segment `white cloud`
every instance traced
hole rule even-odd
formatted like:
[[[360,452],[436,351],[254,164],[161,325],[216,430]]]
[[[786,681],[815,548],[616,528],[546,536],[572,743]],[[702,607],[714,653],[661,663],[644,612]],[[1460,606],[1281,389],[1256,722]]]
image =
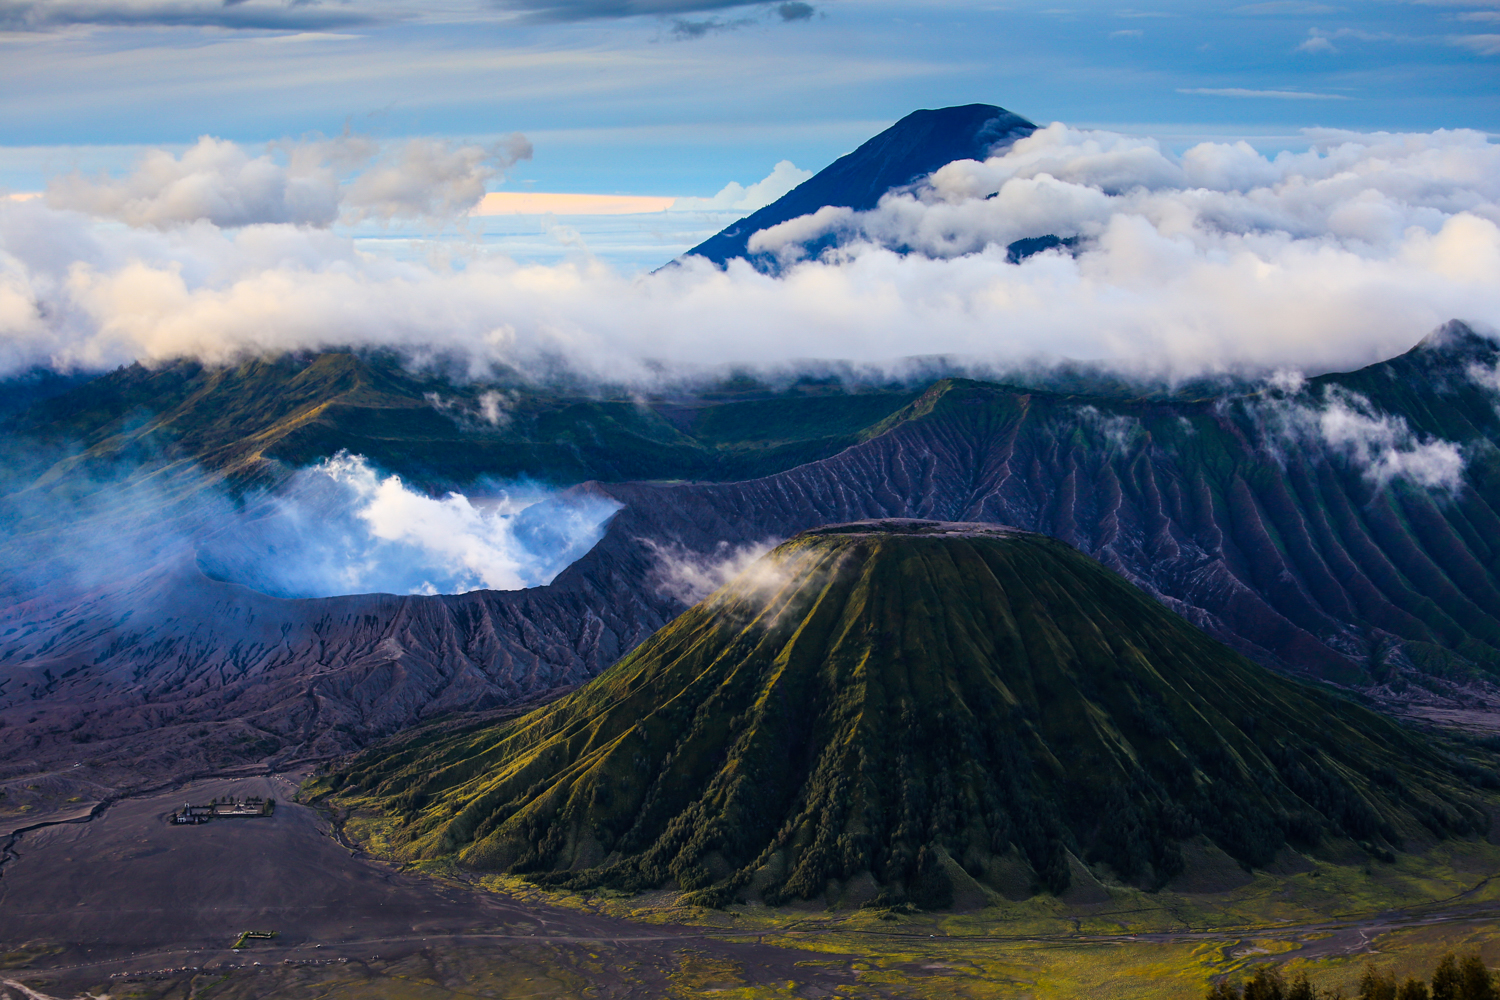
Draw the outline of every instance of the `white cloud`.
[[[1385,31],[1373,32],[1358,28],[1344,27],[1332,31],[1316,28],[1309,29],[1307,38],[1295,47],[1294,51],[1310,53],[1336,53],[1341,51],[1333,44],[1333,40],[1352,39],[1357,41],[1426,46],[1435,45],[1446,45],[1463,48],[1482,56],[1500,55],[1500,34],[1401,34]],[[1452,15],[1459,20],[1473,22],[1492,22],[1500,19],[1500,11],[1476,11]]]
[[[959,161],[934,172],[924,190],[887,197],[870,213],[829,209],[758,233],[751,246],[769,252],[837,230],[883,246],[915,249],[929,256],[950,258],[1042,235],[1083,237],[1102,258],[1084,254],[1078,267],[1090,273],[1090,260],[1144,266],[1146,255],[1183,255],[1197,263],[1226,267],[1240,253],[1266,263],[1287,255],[1320,257],[1345,252],[1367,265],[1402,246],[1413,253],[1447,231],[1450,243],[1464,243],[1500,222],[1500,180],[1486,173],[1500,168],[1500,149],[1476,132],[1441,132],[1428,135],[1309,133],[1313,149],[1265,158],[1246,144],[1203,143],[1174,158],[1152,140],[1112,133],[1078,131],[1056,123],[1020,141],[1002,156],[983,162]]]
[[[1336,387],[1325,387],[1320,399],[1301,397],[1303,382],[1280,372],[1272,387],[1285,394],[1249,404],[1251,414],[1269,430],[1273,446],[1303,447],[1309,441],[1316,446],[1312,454],[1337,454],[1380,487],[1398,478],[1425,488],[1452,492],[1462,488],[1465,459],[1461,448],[1453,442],[1416,435],[1402,417],[1378,412],[1366,396]]]
[[[787,159],[778,162],[765,178],[747,187],[732,181],[711,198],[677,198],[671,207],[670,211],[734,211],[748,214],[774,202],[812,176],[812,171],[798,168]]]
[[[1296,47],[1296,51],[1311,53],[1326,53],[1333,54],[1339,51],[1327,37],[1314,33]]]
[[[442,351],[469,358],[477,372],[498,364],[545,374],[564,364],[583,377],[648,386],[695,368],[735,363],[783,367],[804,358],[840,359],[899,372],[912,355],[948,355],[975,366],[1068,356],[1181,377],[1216,371],[1349,368],[1394,355],[1452,317],[1493,329],[1500,326],[1500,150],[1477,131],[1402,134],[1308,133],[1308,149],[1264,157],[1246,144],[1205,143],[1173,156],[1150,139],[1057,126],[1041,130],[993,160],[950,163],[921,190],[887,198],[871,213],[834,208],[757,235],[757,247],[788,252],[823,232],[840,231],[851,241],[822,260],[805,261],[773,278],[737,261],[724,271],[700,259],[634,278],[585,259],[543,268],[476,251],[453,267],[367,256],[337,232],[282,224],[220,229],[205,222],[164,230],[106,225],[32,201],[0,203],[0,373],[39,364],[94,367],[188,355],[221,362],[252,352],[355,344],[390,347],[418,358]],[[1009,264],[1005,247],[1019,238],[1079,236],[1072,253],[1050,252]]]
[[[445,398],[435,391],[424,395],[434,409],[453,420],[459,426],[466,429],[503,429],[513,422],[513,410],[518,399],[517,393],[489,390],[481,393],[470,405],[458,398]]]
[[[1461,487],[1464,458],[1458,445],[1450,441],[1417,438],[1402,417],[1375,413],[1366,399],[1350,392],[1346,399],[1333,399],[1319,417],[1318,426],[1323,440],[1336,451],[1341,451],[1363,469],[1367,477],[1382,485],[1396,478],[1403,478],[1423,487],[1455,490]]]
[[[154,149],[141,157],[134,174],[118,179],[105,176],[89,178],[77,173],[55,178],[48,185],[47,201],[52,206],[120,220],[131,226],[167,227],[203,220],[218,226],[241,226],[254,223],[290,223],[326,226],[337,220],[339,209],[339,180],[336,166],[326,154],[304,149],[288,163],[278,162],[269,152],[255,157],[234,143],[206,135],[179,157]],[[374,144],[352,139],[329,149],[355,159],[368,159]]]
[[[1268,0],[1263,2],[1239,6],[1234,9],[1235,13],[1251,15],[1306,15],[1336,13],[1339,8],[1306,0]]]
[[[218,0],[6,0],[0,4],[0,29],[15,31],[57,30],[82,25],[118,27],[201,27],[223,29],[303,31],[363,25],[375,22],[377,18],[367,11],[324,8],[317,4],[264,2],[257,0],[236,0],[231,4]]]
[[[1484,366],[1477,363],[1471,363],[1466,370],[1468,377],[1478,385],[1500,394],[1500,362],[1493,366]]]
[[[1305,385],[1307,380],[1303,373],[1289,369],[1284,369],[1272,373],[1267,379],[1267,383],[1272,389],[1285,394],[1295,394],[1301,392]]]
[[[1091,429],[1102,436],[1116,449],[1125,449],[1141,430],[1140,420],[1131,416],[1105,413],[1094,405],[1086,405],[1076,409],[1076,415],[1080,424]]]
[[[1467,49],[1477,54],[1485,56],[1500,55],[1500,34],[1474,34],[1470,35],[1449,35],[1447,41],[1454,46]]]
[[[1182,94],[1254,99],[1305,100],[1348,100],[1353,99],[1346,95],[1328,94],[1304,91],[1233,88],[1178,88],[1177,92]],[[1321,48],[1307,48],[1311,44],[1328,41],[1321,37],[1302,44],[1299,48],[1308,51],[1325,51]],[[1332,51],[1331,44],[1327,50]]]
[[[462,216],[478,205],[486,193],[486,185],[514,163],[532,158],[532,144],[518,133],[491,146],[459,145],[440,140],[414,138],[401,144],[354,178],[345,191],[344,204],[351,221],[373,218],[378,220],[415,219],[443,222]]]
[[[801,245],[830,232],[847,233],[861,216],[854,209],[843,206],[827,205],[808,215],[797,217],[756,232],[748,239],[747,248],[752,253],[777,253],[784,263],[792,263],[805,256]]]
[[[514,405],[515,393],[508,394],[493,390],[482,393],[477,400],[480,417],[492,427],[507,427],[512,421],[511,411]]]
[[[1408,44],[1427,44],[1433,41],[1432,37],[1398,34],[1387,31],[1374,32],[1359,28],[1349,27],[1342,27],[1331,31],[1315,27],[1309,30],[1309,36],[1313,38],[1337,39],[1350,39],[1367,42],[1382,42]]]
[[[45,194],[49,205],[122,221],[128,225],[166,228],[204,221],[221,228],[280,223],[327,227],[343,216],[347,221],[409,219],[445,222],[465,214],[484,197],[486,184],[518,160],[531,157],[531,145],[517,134],[490,146],[464,145],[429,139],[411,139],[386,149],[367,137],[347,135],[272,144],[259,156],[232,142],[205,135],[179,157],[163,150],[148,150],[130,176],[89,178],[77,172],[52,179]]]

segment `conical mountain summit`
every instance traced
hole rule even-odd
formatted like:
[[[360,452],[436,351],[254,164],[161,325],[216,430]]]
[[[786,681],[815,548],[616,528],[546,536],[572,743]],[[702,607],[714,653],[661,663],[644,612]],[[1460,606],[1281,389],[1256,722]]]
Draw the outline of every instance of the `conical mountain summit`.
[[[733,257],[751,258],[758,267],[774,270],[774,261],[750,257],[748,240],[756,232],[832,205],[862,211],[874,208],[886,192],[915,183],[948,163],[962,159],[983,159],[1036,130],[1036,125],[1016,114],[994,105],[973,104],[915,111],[821,171],[775,202],[736,222],[687,252],[723,265]]]
[[[800,534],[674,621],[585,688],[517,720],[461,732],[428,733],[363,753],[330,777],[331,787],[360,786],[398,817],[396,840],[410,857],[453,856],[474,867],[524,873],[543,884],[635,890],[674,885],[706,904],[758,895],[769,903],[834,894],[849,900],[939,908],[982,886],[1015,898],[1041,890],[1062,893],[1084,866],[1136,885],[1159,887],[1183,869],[1183,842],[1263,866],[1284,847],[1354,841],[1379,858],[1413,840],[1480,834],[1490,826],[1484,806],[1442,753],[1393,722],[1337,696],[1274,675],[1211,639],[1101,565],[1057,540],[991,525],[895,520],[831,526]]]

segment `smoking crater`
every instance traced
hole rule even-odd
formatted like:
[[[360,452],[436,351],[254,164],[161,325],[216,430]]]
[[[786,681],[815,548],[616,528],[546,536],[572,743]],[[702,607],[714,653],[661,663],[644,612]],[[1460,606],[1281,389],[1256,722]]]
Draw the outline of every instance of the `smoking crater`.
[[[618,504],[602,498],[556,494],[524,483],[497,487],[473,497],[454,492],[436,498],[413,489],[397,475],[383,475],[362,456],[342,453],[297,473],[284,491],[249,506],[235,523],[200,546],[197,563],[210,576],[284,598],[327,597],[362,593],[431,594],[520,589],[546,585],[599,541]]]

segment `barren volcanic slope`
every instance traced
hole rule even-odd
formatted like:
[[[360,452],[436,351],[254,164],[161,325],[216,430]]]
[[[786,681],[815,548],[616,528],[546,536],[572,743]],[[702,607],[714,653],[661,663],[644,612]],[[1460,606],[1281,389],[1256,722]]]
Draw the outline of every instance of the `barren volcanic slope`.
[[[867,441],[832,458],[755,481],[709,486],[605,487],[627,506],[604,544],[621,534],[679,538],[690,547],[709,548],[717,541],[789,536],[814,525],[865,517],[915,516],[1012,524],[1062,539],[1103,562],[1221,640],[1267,664],[1354,684],[1382,683],[1420,675],[1428,683],[1497,676],[1500,666],[1500,513],[1500,427],[1493,393],[1471,375],[1500,363],[1496,344],[1452,323],[1403,356],[1351,373],[1314,378],[1295,398],[1260,394],[1188,401],[1111,399],[956,380],[938,382],[918,401],[866,432]],[[1364,438],[1341,440],[1323,433],[1327,413],[1348,421]],[[1454,474],[1446,481],[1421,480],[1416,467],[1432,457]]]
[[[1325,839],[1355,839],[1377,856],[1434,837],[1483,835],[1491,825],[1486,806],[1434,744],[1351,702],[1278,677],[1213,641],[1103,567],[1052,538],[985,525],[903,520],[828,526],[793,538],[668,626],[586,688],[513,722],[370,749],[325,779],[328,789],[363,788],[400,821],[396,836],[408,857],[456,856],[471,867],[527,872],[545,884],[637,890],[675,884],[711,904],[757,893],[770,902],[837,894],[828,880],[889,905],[909,899],[927,909],[951,904],[955,881],[1016,896],[1068,887],[1071,851],[1125,879],[1158,886],[1183,869],[1180,841],[1201,833],[1245,865],[1266,865],[1288,840],[1307,850]]]
[[[723,546],[783,539],[817,525],[860,518],[913,516],[1006,523],[1058,537],[1109,566],[1220,640],[1261,662],[1407,698],[1462,694],[1462,685],[1494,676],[1500,657],[1500,513],[1495,395],[1469,374],[1500,362],[1495,345],[1455,324],[1403,356],[1351,374],[1318,378],[1298,395],[1132,400],[948,380],[864,431],[841,453],[759,479],[727,483],[586,483],[574,489],[624,503],[599,544],[546,588],[444,597],[387,596],[282,601],[202,577],[190,546],[170,562],[62,599],[48,592],[0,609],[0,751],[17,774],[73,764],[83,743],[93,761],[171,772],[237,761],[336,752],[444,709],[512,701],[594,676],[683,609],[683,603],[660,587],[662,545],[703,561],[723,557]],[[1367,399],[1365,427],[1386,434],[1384,449],[1365,454],[1323,438],[1318,418],[1334,400]],[[1463,466],[1451,483],[1424,484],[1401,470],[1425,449],[1443,448]],[[707,403],[671,411],[676,421],[726,439]],[[735,405],[765,416],[808,401],[774,396]]]

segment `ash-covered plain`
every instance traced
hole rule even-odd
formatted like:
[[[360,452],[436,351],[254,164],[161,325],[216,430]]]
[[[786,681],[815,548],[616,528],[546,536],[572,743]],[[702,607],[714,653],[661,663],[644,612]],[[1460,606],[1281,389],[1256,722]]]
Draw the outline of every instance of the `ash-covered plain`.
[[[756,943],[714,940],[700,928],[644,924],[495,893],[456,878],[433,878],[372,859],[341,841],[325,816],[292,800],[304,772],[199,780],[115,803],[88,821],[61,823],[12,837],[0,877],[0,941],[7,942],[9,971],[0,970],[0,996],[7,996],[5,980],[45,972],[48,989],[81,991],[154,973],[163,986],[246,977],[251,996],[298,988],[302,977],[367,979],[379,990],[400,981],[406,963],[458,963],[467,977],[493,976],[502,984],[532,983],[521,995],[565,995],[584,988],[604,997],[667,987],[685,948],[731,963],[753,982],[773,983],[795,977],[827,989],[853,980],[846,971],[797,969],[803,953]],[[275,799],[272,816],[217,818],[200,825],[171,825],[167,818],[184,804],[252,797]],[[246,929],[275,935],[240,941]]]

